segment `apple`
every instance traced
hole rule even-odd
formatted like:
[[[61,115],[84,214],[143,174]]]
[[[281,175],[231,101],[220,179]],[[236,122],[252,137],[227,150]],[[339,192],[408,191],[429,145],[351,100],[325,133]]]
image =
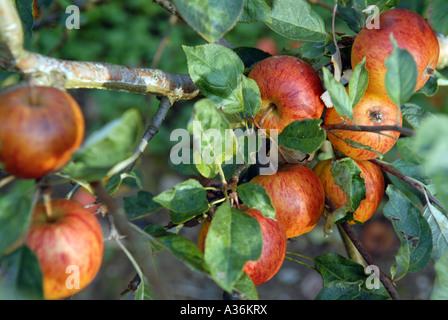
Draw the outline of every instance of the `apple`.
[[[324,105],[320,98],[324,91],[322,83],[316,71],[308,63],[298,58],[291,56],[274,56],[265,59],[256,64],[249,74],[248,77],[254,80],[260,89],[262,104],[258,113],[255,117],[255,121],[269,133],[271,129],[277,129],[279,134],[289,124],[297,120],[320,118],[324,109]]]
[[[282,166],[274,175],[259,175],[253,178],[250,182],[263,186],[270,197],[273,205],[276,210],[276,218],[284,224],[287,238],[297,237],[312,230],[316,226],[324,211],[325,197],[323,186],[318,176],[308,167],[298,164],[289,164]]]
[[[94,213],[96,212],[100,205],[101,204],[91,205],[96,202],[96,198],[86,189],[82,187],[76,191],[73,195],[71,199],[83,205],[88,212]]]
[[[50,203],[51,215],[47,210],[45,205],[39,203],[35,206],[30,227],[26,239],[26,244],[37,256],[43,276],[43,287],[45,299],[52,300],[66,298],[82,290],[91,283],[99,270],[102,262],[104,247],[102,230],[97,217],[93,215],[80,204],[72,200],[60,199],[52,199]]]
[[[361,177],[364,178],[366,189],[366,198],[361,201],[357,209],[354,213],[354,220],[358,221],[363,223],[370,219],[377,210],[383,198],[385,186],[384,177],[380,168],[370,161],[362,161],[354,160],[361,170]],[[338,208],[347,203],[345,194],[334,181],[331,171],[332,161],[338,161],[336,160],[326,160],[321,162],[320,166],[315,168],[319,173],[318,175],[324,187],[325,192],[330,199]],[[350,221],[351,225],[355,223],[354,221]]]
[[[259,222],[262,234],[262,241],[263,241],[261,257],[255,261],[248,261],[244,266],[243,271],[250,276],[255,286],[261,285],[269,280],[278,272],[282,265],[286,254],[287,240],[285,230],[283,225],[280,221],[269,218],[263,216],[261,212],[255,209],[248,209],[243,211],[254,218]],[[211,220],[205,219],[200,229],[198,236],[198,246],[201,251],[205,252],[205,242],[208,231],[211,224]]]
[[[387,57],[391,55],[393,51],[393,46],[390,37],[392,32],[399,48],[407,50],[413,57],[417,65],[418,75],[415,91],[421,88],[427,81],[432,73],[436,68],[439,57],[439,43],[436,35],[434,31],[426,20],[415,12],[405,9],[396,8],[382,13],[379,17],[379,29],[369,29],[365,27],[359,32],[354,41],[351,53],[351,63],[353,68],[366,57],[366,68],[369,72],[369,82],[367,91],[375,94],[386,96],[388,95],[384,82],[386,71],[384,63]]]
[[[75,100],[66,92],[50,87],[31,86],[18,88],[8,91],[0,97],[0,160],[3,164],[6,172],[19,178],[30,179],[36,179],[42,177],[51,171],[58,171],[70,160],[72,153],[80,147],[82,143],[85,129],[84,119],[81,109]]]
[[[377,158],[379,153],[385,154],[393,147],[400,135],[399,131],[387,131],[373,132],[342,130],[327,130],[327,137],[335,149],[347,156],[353,159],[360,160],[368,160]],[[395,105],[387,96],[381,96],[370,94],[366,92],[363,97],[353,109],[353,119],[357,126],[402,126],[402,116],[400,108]],[[353,122],[345,116],[340,116],[337,112],[335,108],[327,108],[324,117],[324,125],[340,124],[353,125]],[[361,144],[359,147],[347,144],[348,139]],[[361,145],[371,147],[375,152],[367,149]]]
[[[259,39],[256,44],[256,48],[257,48],[270,54],[273,56],[277,55],[278,51],[278,48],[277,43],[273,38],[267,37],[263,37]]]

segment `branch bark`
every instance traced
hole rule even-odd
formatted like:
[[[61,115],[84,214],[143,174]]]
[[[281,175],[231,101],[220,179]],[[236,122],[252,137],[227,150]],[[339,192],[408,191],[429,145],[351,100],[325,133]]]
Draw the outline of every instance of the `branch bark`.
[[[447,210],[444,207],[440,201],[430,194],[424,191],[424,185],[413,179],[412,179],[396,170],[391,166],[375,159],[371,159],[373,160],[368,160],[378,166],[379,168],[388,173],[393,175],[402,180],[411,186],[416,190],[424,195],[428,197],[428,198],[432,203],[436,205],[443,211],[448,214]]]
[[[346,221],[339,224],[340,227],[356,248],[361,256],[365,260],[368,265],[377,265],[374,260],[370,254],[358,238],[349,223]],[[390,278],[380,269],[380,280],[390,295],[393,300],[401,300],[397,292],[394,284]],[[330,213],[334,212],[337,208],[334,203],[330,200],[327,195],[325,201]]]
[[[200,91],[189,76],[185,74],[175,74],[152,68],[135,68],[100,62],[90,62],[74,61],[58,59],[27,51],[23,47],[23,28],[16,8],[12,0],[1,0],[0,5],[0,68],[21,74],[25,78],[31,78],[36,85],[47,85],[69,89],[87,88],[92,89],[101,89],[132,92],[133,93],[152,94],[169,98],[172,103],[179,100],[189,100],[198,96]]]

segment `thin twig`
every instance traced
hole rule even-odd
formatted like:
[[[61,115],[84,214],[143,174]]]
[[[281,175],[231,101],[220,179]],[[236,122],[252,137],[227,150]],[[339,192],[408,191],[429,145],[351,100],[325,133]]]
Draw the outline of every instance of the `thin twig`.
[[[396,170],[390,165],[378,160],[374,159],[373,159],[369,161],[375,164],[381,169],[386,172],[394,176],[395,176],[405,182],[411,186],[419,192],[428,197],[430,201],[436,205],[443,211],[447,214],[448,214],[446,208],[445,209],[441,202],[440,201],[430,194],[425,192],[422,190],[423,186],[421,183],[401,173]]]
[[[339,224],[341,228],[345,233],[359,252],[368,265],[377,265],[374,260],[370,254],[364,246],[358,239],[355,233],[349,223],[346,221]],[[381,270],[379,276],[380,280],[390,295],[393,300],[399,300],[400,298],[397,292],[394,284],[392,280]],[[325,200],[326,204],[331,212],[334,212],[337,208],[334,203],[330,200],[327,195]]]
[[[364,132],[376,132],[391,131],[395,131],[400,132],[404,136],[414,136],[414,130],[409,128],[397,126],[390,126],[392,125],[384,126],[371,126],[351,125],[345,124],[339,123],[341,124],[328,124],[320,126],[325,130],[329,131],[334,130],[359,131]]]
[[[164,292],[158,278],[154,274],[154,269],[153,264],[147,244],[147,239],[145,238],[133,228],[132,223],[127,218],[123,209],[118,207],[111,195],[106,191],[100,182],[93,182],[92,187],[100,202],[104,204],[107,208],[109,217],[110,216],[115,227],[120,236],[125,236],[128,243],[127,247],[132,256],[139,260],[138,263],[141,269],[141,273],[145,275],[145,277],[151,285],[155,292],[163,296]]]

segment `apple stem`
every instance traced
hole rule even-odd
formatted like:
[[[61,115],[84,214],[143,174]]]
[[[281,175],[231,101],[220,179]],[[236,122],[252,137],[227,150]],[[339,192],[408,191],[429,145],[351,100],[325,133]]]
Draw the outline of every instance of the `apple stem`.
[[[6,185],[11,182],[15,179],[15,176],[11,175],[8,176],[0,180],[0,188],[4,187]]]
[[[261,119],[260,118],[259,124],[262,125],[267,116],[275,109],[276,109],[276,106],[275,105],[271,103],[268,108],[266,112]]]
[[[53,219],[53,212],[51,204],[51,194],[49,191],[49,189],[45,190],[42,197],[43,197],[43,200],[46,212],[47,220],[50,221]]]

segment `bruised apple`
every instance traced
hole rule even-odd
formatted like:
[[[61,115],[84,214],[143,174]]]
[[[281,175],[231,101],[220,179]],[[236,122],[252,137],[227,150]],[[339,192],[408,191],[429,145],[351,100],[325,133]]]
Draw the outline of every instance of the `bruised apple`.
[[[82,143],[85,129],[84,118],[81,110],[78,104],[69,94],[56,88],[35,86],[14,89],[3,94],[0,98],[0,160],[3,164],[6,172],[19,178],[30,179],[40,178],[51,171],[56,171],[60,169],[70,160],[72,153],[80,147]]]
[[[263,242],[261,255],[259,259],[255,261],[248,261],[244,266],[243,271],[250,276],[255,286],[261,285],[269,280],[278,272],[282,265],[286,254],[287,239],[284,227],[280,221],[265,217],[264,217],[261,212],[255,209],[246,209],[245,213],[258,221],[261,229]],[[208,231],[211,224],[210,220],[206,219],[201,226],[198,236],[198,246],[201,251],[205,252],[205,242]]]
[[[364,27],[355,38],[351,53],[351,62],[353,68],[366,57],[366,68],[369,72],[369,83],[367,89],[368,92],[386,96],[388,95],[385,85],[385,77],[386,71],[385,60],[393,53],[393,45],[390,38],[392,32],[399,48],[407,50],[413,57],[417,66],[418,76],[415,91],[423,87],[437,66],[439,55],[439,43],[435,33],[427,21],[417,13],[406,9],[397,8],[382,13],[379,17],[379,29]]]
[[[104,246],[102,230],[97,218],[76,201],[62,199],[52,199],[50,203],[51,213],[48,212],[47,207],[42,204],[37,204],[33,212],[32,220],[26,240],[26,244],[37,256],[43,276],[44,298],[50,300],[66,298],[82,290],[91,283],[99,270],[102,263]]]
[[[370,219],[377,210],[383,198],[385,186],[384,177],[380,168],[370,161],[362,161],[354,160],[360,169],[361,171],[361,176],[364,180],[366,188],[366,198],[361,201],[353,216],[354,220],[358,221],[363,223]],[[346,204],[346,195],[334,181],[331,171],[332,162],[337,160],[325,160],[318,163],[313,170],[317,171],[320,179],[324,187],[325,192],[330,199],[338,208]],[[352,225],[354,221],[349,221]]]
[[[284,224],[287,238],[297,237],[312,230],[316,226],[324,211],[325,195],[322,184],[318,177],[312,170],[305,166],[299,164],[289,165],[282,166],[274,175],[259,175],[253,178],[250,182],[263,186],[270,197],[273,205],[276,210],[276,218]]]
[[[324,90],[322,83],[316,71],[306,62],[298,58],[291,56],[272,56],[261,61],[252,69],[248,76],[254,80],[260,89],[262,104],[258,113],[255,117],[255,121],[265,129],[268,135],[271,129],[276,129],[278,134],[289,124],[296,120],[313,119],[320,118],[324,109],[324,105],[320,98]]]
[[[333,130],[327,130],[328,139],[336,150],[353,159],[360,160],[368,160],[378,158],[378,153],[385,154],[393,147],[400,135],[399,131],[387,131],[373,132],[342,130],[335,129]],[[370,94],[366,92],[363,97],[353,109],[353,121],[344,116],[340,116],[337,112],[335,108],[327,108],[324,117],[324,125],[342,124],[351,125],[355,124],[361,126],[402,126],[402,116],[400,108],[396,105],[387,97]]]

